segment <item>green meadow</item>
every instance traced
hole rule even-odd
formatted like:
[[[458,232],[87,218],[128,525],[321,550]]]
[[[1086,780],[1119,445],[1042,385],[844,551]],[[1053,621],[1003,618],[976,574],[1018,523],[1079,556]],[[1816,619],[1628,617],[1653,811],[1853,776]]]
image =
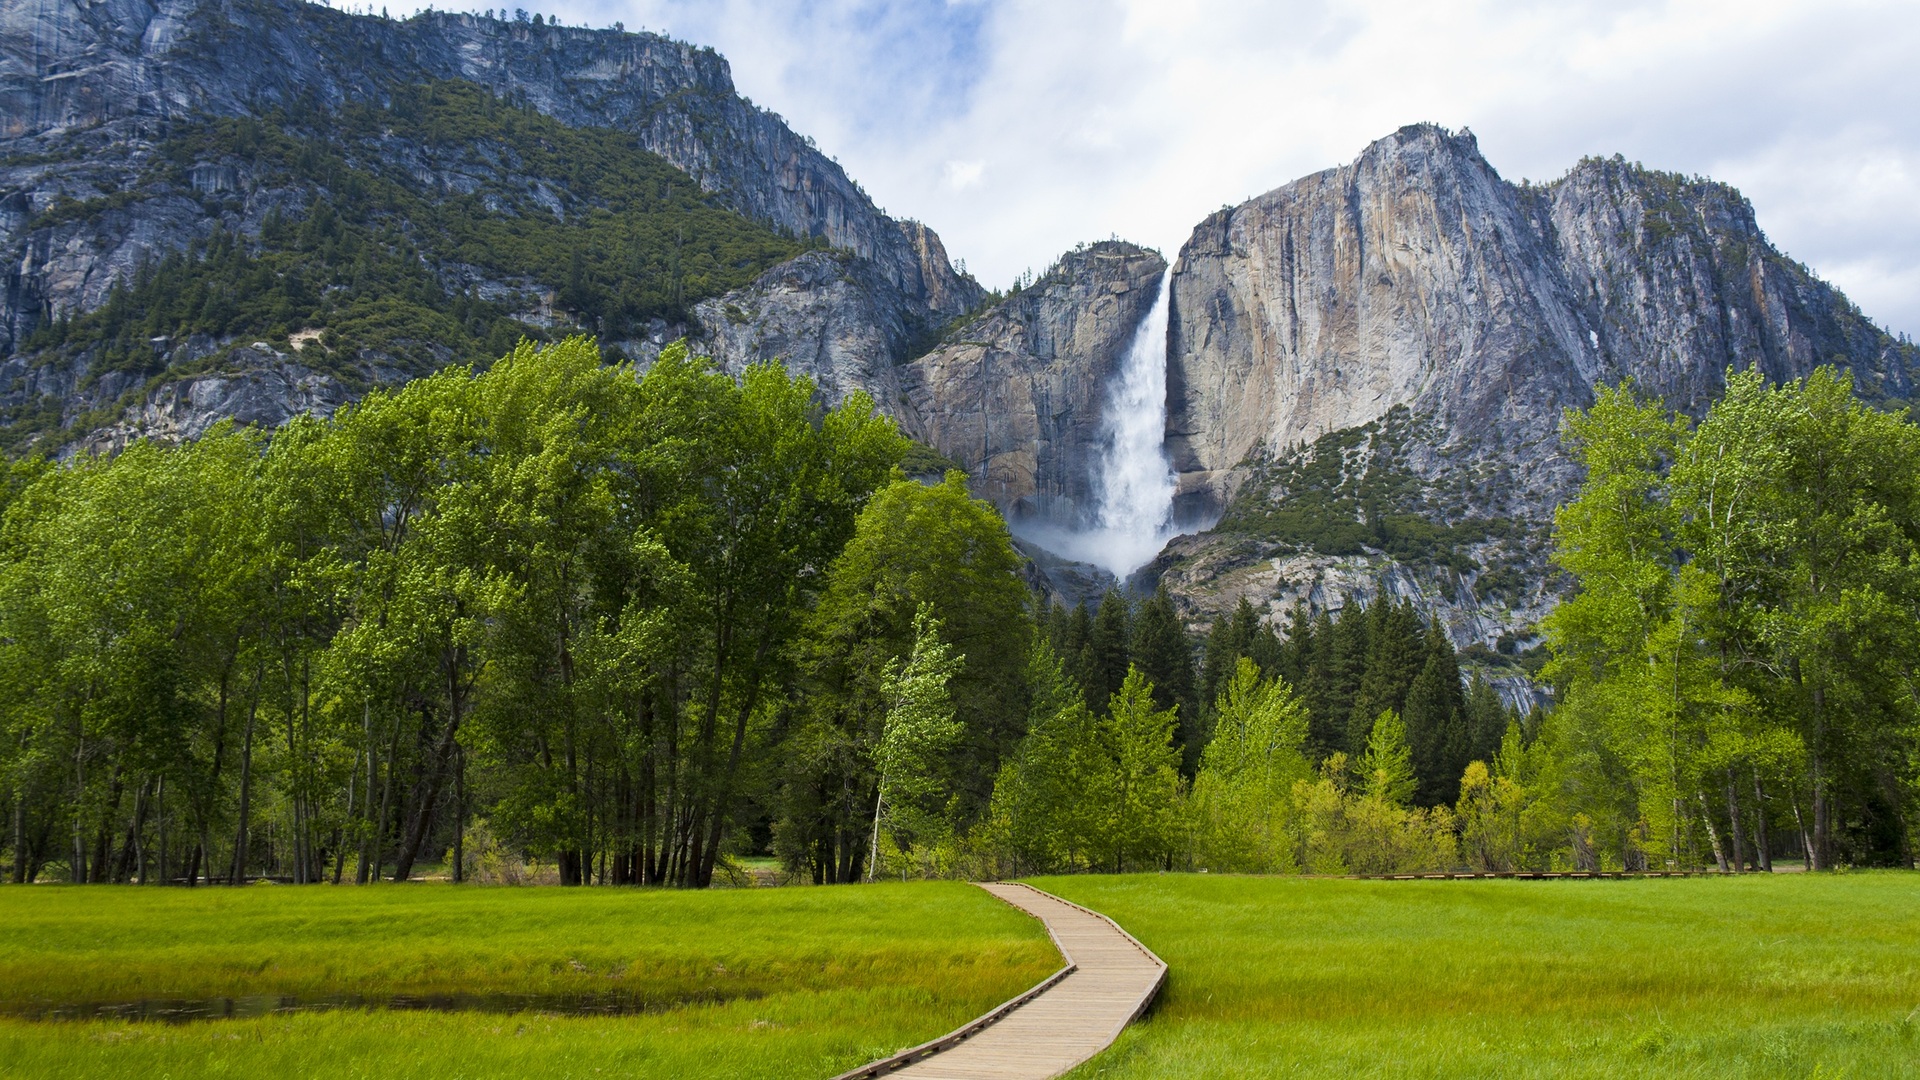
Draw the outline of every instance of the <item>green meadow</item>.
[[[1039,925],[962,883],[691,892],[457,887],[170,889],[40,887],[0,889],[0,993],[5,1002],[99,1002],[251,995],[344,996],[531,994],[621,1001],[642,1011],[604,1018],[525,1012],[346,1009],[191,1023],[0,1019],[0,1076],[175,1077],[824,1077],[951,1028],[1038,980],[1059,964]],[[1920,875],[1893,872],[1619,881],[1366,881],[1181,874],[1044,878],[1036,884],[1111,915],[1170,962],[1172,976],[1155,1010],[1075,1078],[1331,1076],[1494,1077],[1887,1077],[1911,1075],[1920,1056]]]
[[[1367,881],[1191,875],[1049,878],[1035,884],[1112,916],[1170,963],[1170,981],[1151,1016],[1073,1077],[1164,1078],[1305,1076],[1510,1077],[1908,1077],[1920,1070],[1920,875],[1888,873],[1617,881]]]
[[[39,886],[0,889],[0,999],[13,1004],[285,995],[308,999],[342,995],[535,994],[622,1000],[646,1011],[615,1017],[557,1016],[534,1012],[339,1010],[188,1023],[0,1019],[0,1075],[118,1077],[270,1076],[275,1077],[824,1077],[943,1032],[1037,982],[1060,964],[1040,925],[963,883],[685,892],[412,885],[347,888],[154,889]]]

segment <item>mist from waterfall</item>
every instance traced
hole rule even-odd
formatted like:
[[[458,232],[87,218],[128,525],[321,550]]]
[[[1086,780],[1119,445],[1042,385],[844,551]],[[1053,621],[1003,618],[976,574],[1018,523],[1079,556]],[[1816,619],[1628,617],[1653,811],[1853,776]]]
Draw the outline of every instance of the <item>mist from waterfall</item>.
[[[1172,512],[1177,479],[1164,447],[1166,404],[1166,358],[1171,266],[1159,281],[1159,291],[1133,338],[1108,395],[1102,415],[1102,442],[1093,475],[1096,508],[1089,526],[1071,531],[1046,530],[1050,535],[1034,538],[1059,555],[1105,568],[1122,580],[1152,559],[1175,533]]]

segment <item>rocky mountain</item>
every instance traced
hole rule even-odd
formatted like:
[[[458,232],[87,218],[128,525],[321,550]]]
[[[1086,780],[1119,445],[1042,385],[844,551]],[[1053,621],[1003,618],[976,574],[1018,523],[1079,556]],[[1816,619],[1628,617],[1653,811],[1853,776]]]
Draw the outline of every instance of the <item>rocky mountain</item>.
[[[1068,254],[1030,285],[950,334],[935,349],[904,367],[900,389],[900,417],[908,433],[962,462],[969,470],[976,493],[1000,506],[1016,529],[1040,525],[1069,529],[1087,524],[1095,493],[1092,486],[1102,440],[1102,414],[1112,378],[1158,291],[1167,264],[1159,254],[1124,242],[1101,242]]]
[[[1773,379],[1793,379],[1829,362],[1850,369],[1862,396],[1896,405],[1911,399],[1920,354],[1876,329],[1844,296],[1771,247],[1740,193],[1713,181],[1651,171],[1618,159],[1587,159],[1549,185],[1510,185],[1481,157],[1472,136],[1422,124],[1373,143],[1352,164],[1309,176],[1205,219],[1182,249],[1171,277],[1168,443],[1189,508],[1223,515],[1214,531],[1174,541],[1155,569],[1198,619],[1248,596],[1277,614],[1298,601],[1327,606],[1384,589],[1444,614],[1461,644],[1523,641],[1556,593],[1544,560],[1552,508],[1578,480],[1557,439],[1563,409],[1589,404],[1596,386],[1628,379],[1683,410],[1700,411],[1721,388],[1726,370],[1757,367]]]
[[[1471,135],[1416,125],[1371,145],[1353,164],[1304,178],[1201,222],[1182,251],[1175,275],[1171,326],[1169,439],[1187,498],[1225,504],[1241,462],[1382,418],[1396,405],[1436,419],[1452,444],[1498,442],[1523,469],[1509,495],[1527,505],[1563,489],[1568,477],[1552,463],[1560,409],[1589,401],[1593,385],[1628,379],[1682,408],[1699,408],[1719,390],[1726,369],[1758,366],[1772,378],[1793,378],[1829,361],[1848,366],[1869,396],[1905,400],[1912,393],[1913,354],[1874,329],[1841,295],[1771,248],[1744,199],[1725,185],[1645,170],[1618,160],[1585,160],[1565,177],[1542,187],[1508,185],[1480,155]]]
[[[787,355],[836,389],[855,371],[892,366],[980,301],[981,287],[952,269],[937,235],[922,225],[887,218],[840,168],[782,121],[736,94],[726,61],[710,50],[652,35],[432,12],[402,20],[350,15],[298,0],[0,0],[0,307],[0,403],[17,429],[24,418],[77,436],[139,414],[157,423],[128,431],[192,430],[208,418],[188,403],[220,397],[177,384],[210,377],[273,382],[286,364],[312,368],[331,386],[301,402],[349,398],[363,386],[457,359],[487,356],[520,331],[581,326],[635,355],[689,332],[734,366],[760,358],[753,349],[794,345],[794,321],[850,295],[871,310],[856,333]],[[360,333],[321,364],[304,349],[328,327],[219,322],[196,337],[197,311],[168,326],[112,326],[110,334],[52,334],[53,324],[100,310],[145,267],[182,255],[196,266],[227,236],[266,254],[294,250],[311,276],[315,244],[273,232],[324,205],[357,232],[347,240],[389,258],[384,288],[470,331],[419,335]],[[812,246],[836,251],[832,272],[820,259],[757,276]],[[358,275],[352,252],[322,292]],[[229,275],[210,282],[213,292],[245,291]],[[738,287],[743,295],[714,307],[698,302]],[[445,208],[439,232],[420,227]],[[754,223],[744,231],[714,214]]]
[[[1085,526],[1095,496],[1111,377],[1164,280],[1163,256],[1120,241],[1081,247],[1005,298],[955,272],[936,233],[887,216],[812,142],[738,95],[722,57],[660,36],[436,12],[399,20],[346,14],[298,0],[0,0],[0,445],[113,448],[137,437],[192,438],[225,415],[268,426],[444,364],[495,357],[520,336],[587,330],[640,362],[680,335],[733,370],[774,357],[813,377],[829,401],[864,390],[918,439],[963,466],[1029,542],[1037,578],[1067,597],[1097,592],[1110,578],[1044,551],[1046,531]],[[1385,593],[1414,599],[1446,622],[1457,643],[1518,679],[1537,621],[1559,594],[1546,560],[1552,507],[1578,480],[1557,439],[1562,410],[1588,404],[1596,386],[1629,378],[1683,409],[1700,410],[1734,367],[1791,379],[1827,362],[1850,369],[1863,396],[1896,405],[1912,399],[1920,355],[1874,328],[1845,298],[1770,245],[1745,199],[1726,185],[1590,158],[1548,185],[1507,183],[1467,135],[1422,124],[1377,141],[1350,164],[1298,180],[1199,223],[1170,274],[1167,446],[1179,478],[1179,518],[1217,523],[1173,542],[1132,584],[1167,586],[1195,628],[1246,596],[1279,620],[1297,603],[1327,608]]]

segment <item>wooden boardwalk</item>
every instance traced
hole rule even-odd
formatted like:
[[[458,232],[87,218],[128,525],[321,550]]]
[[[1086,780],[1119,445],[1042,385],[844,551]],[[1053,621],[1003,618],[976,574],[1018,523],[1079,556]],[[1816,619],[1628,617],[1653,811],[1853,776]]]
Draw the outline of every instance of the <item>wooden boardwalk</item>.
[[[846,1073],[834,1080],[859,1080],[881,1077],[923,1080],[1043,1080],[1061,1075],[1108,1046],[1130,1022],[1143,1013],[1166,978],[1166,964],[1104,916],[1023,884],[991,883],[980,887],[1044,922],[1067,963],[1063,969],[1028,992],[942,1038]]]

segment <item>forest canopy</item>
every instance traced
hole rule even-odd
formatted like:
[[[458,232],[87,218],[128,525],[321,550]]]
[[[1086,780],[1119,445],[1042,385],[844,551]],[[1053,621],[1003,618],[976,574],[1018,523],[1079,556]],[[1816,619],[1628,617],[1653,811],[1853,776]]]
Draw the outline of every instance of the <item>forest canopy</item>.
[[[1778,387],[1743,372],[1697,424],[1619,387],[1566,419],[1565,436],[1588,478],[1555,518],[1555,558],[1576,587],[1544,625],[1554,708],[1514,708],[1441,625],[1391,595],[1272,618],[1243,598],[1197,638],[1166,591],[1067,608],[1034,597],[1000,514],[968,493],[963,474],[910,478],[911,443],[860,393],[827,408],[811,383],[768,362],[733,377],[675,344],[644,372],[579,338],[521,346],[482,372],[458,366],[269,434],[221,425],[199,442],[12,465],[0,490],[0,788],[10,817],[3,844],[13,881],[402,880],[443,861],[453,880],[706,886],[759,856],[796,881],[1160,869],[1335,873],[1769,868],[1775,854],[1805,855],[1813,868],[1912,864],[1920,737],[1913,662],[1920,642],[1920,427],[1861,405],[1832,371]]]

